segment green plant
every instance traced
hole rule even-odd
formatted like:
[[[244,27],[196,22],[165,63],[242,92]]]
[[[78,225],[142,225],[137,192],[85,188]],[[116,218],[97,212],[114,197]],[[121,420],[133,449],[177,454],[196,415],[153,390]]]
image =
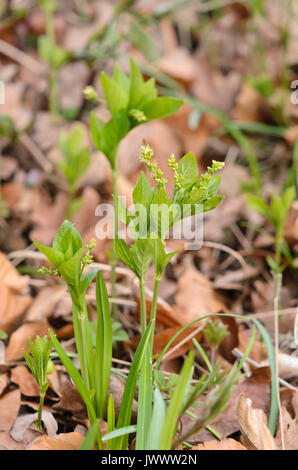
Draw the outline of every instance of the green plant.
[[[141,151],[141,159],[147,167],[156,183],[155,191],[142,171],[133,191],[133,199],[135,207],[135,216],[126,210],[119,201],[116,205],[119,218],[128,225],[135,238],[133,245],[129,248],[124,241],[117,236],[115,240],[115,247],[118,257],[135,273],[139,280],[141,304],[141,320],[142,332],[146,327],[146,307],[144,289],[144,279],[147,269],[153,259],[155,267],[155,281],[151,313],[151,320],[155,321],[156,309],[159,285],[165,268],[172,258],[177,252],[165,253],[165,238],[170,228],[183,219],[195,214],[211,210],[219,204],[222,198],[216,194],[220,183],[220,177],[217,173],[223,167],[222,163],[213,161],[212,166],[207,171],[199,177],[199,171],[195,156],[190,152],[177,162],[172,154],[168,162],[173,171],[175,181],[173,197],[169,197],[166,191],[167,182],[157,164],[152,159],[154,151],[146,144]],[[145,208],[145,213],[141,210]]]
[[[80,208],[82,201],[81,197],[76,197],[76,193],[78,188],[78,181],[87,170],[91,162],[90,148],[83,146],[84,134],[83,127],[77,124],[69,135],[65,131],[61,131],[59,142],[60,149],[65,159],[57,164],[63,173],[68,183],[69,193],[69,203],[66,215],[67,219],[71,219],[72,215]]]
[[[47,380],[47,374],[51,373],[52,363],[50,359],[50,355],[52,344],[50,340],[45,336],[41,339],[38,335],[33,343],[33,341],[30,338],[28,342],[31,355],[30,355],[23,349],[24,357],[28,366],[35,378],[39,388],[40,394],[40,400],[38,412],[38,417],[36,423],[37,428],[41,431],[42,425],[42,410],[46,391],[50,383]]]
[[[250,208],[260,213],[270,222],[274,229],[275,247],[275,258],[273,259],[267,256],[267,261],[270,267],[275,274],[281,273],[287,265],[292,264],[290,251],[284,237],[284,230],[288,212],[296,196],[296,189],[292,186],[285,189],[281,195],[272,194],[270,203],[268,203],[261,197],[250,194],[246,194],[246,202]],[[286,263],[282,263],[282,255],[286,258]]]
[[[182,104],[182,100],[169,97],[158,97],[154,79],[152,78],[145,82],[139,69],[136,65],[132,59],[130,65],[130,77],[126,76],[117,64],[112,77],[107,76],[104,72],[101,73],[100,80],[106,102],[106,105],[111,114],[109,121],[105,123],[92,112],[90,120],[90,130],[92,141],[97,148],[104,153],[111,165],[114,197],[118,200],[118,183],[117,152],[120,142],[132,129],[141,124],[152,120],[166,117],[174,113]],[[111,279],[112,287],[112,297],[116,298],[116,293],[115,288],[117,256],[114,242],[113,246]],[[88,87],[84,94],[89,98],[94,99],[96,95],[93,90]],[[117,217],[115,217],[114,233],[118,234],[118,226]],[[112,311],[114,316],[116,312],[114,305]]]
[[[65,62],[69,55],[66,50],[56,44],[53,16],[56,9],[56,0],[39,0],[39,6],[45,12],[46,28],[46,35],[39,38],[38,49],[40,55],[50,68],[49,85],[49,109],[53,120],[57,119],[59,110],[58,95],[58,72],[60,68]]]
[[[225,337],[229,335],[227,326],[222,323],[219,319],[216,319],[212,321],[208,320],[204,329],[203,330],[203,334],[207,340],[210,345],[211,351],[211,364],[213,364],[217,349],[220,344]]]

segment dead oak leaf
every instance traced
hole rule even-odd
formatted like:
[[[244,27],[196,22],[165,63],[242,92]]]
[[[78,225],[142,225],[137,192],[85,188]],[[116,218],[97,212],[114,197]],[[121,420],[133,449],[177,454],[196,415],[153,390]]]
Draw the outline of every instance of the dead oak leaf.
[[[175,297],[177,309],[181,308],[182,310],[181,316],[179,316],[179,311],[177,317],[181,325],[185,325],[196,319],[209,314],[212,314],[226,311],[226,307],[219,299],[213,289],[212,283],[203,275],[193,267],[189,266],[178,280],[178,289]]]
[[[293,411],[293,417],[286,408],[282,406],[283,425],[284,433],[285,446],[285,450],[298,450],[298,442],[297,438],[298,434],[298,395],[297,391],[293,393],[291,403]],[[275,441],[277,446],[281,449],[281,432],[278,428]]]
[[[20,393],[19,388],[15,390],[7,393],[2,397],[0,399],[0,431],[9,431],[16,418],[18,414],[21,402],[20,399]]]
[[[0,307],[0,328],[6,332],[25,311],[31,303],[31,296],[27,295],[20,295],[20,293],[28,284],[29,277],[25,276],[20,276],[17,271],[4,254],[0,252],[0,296],[1,300]]]
[[[248,449],[253,450],[276,450],[276,446],[267,424],[267,420],[263,410],[254,408],[252,406],[252,401],[242,394],[239,397],[237,404],[237,414],[242,434],[242,440]]]
[[[77,450],[80,446],[83,440],[83,436],[77,432],[72,432],[70,433],[62,433],[52,437],[45,435],[39,437],[32,442],[25,450]]]
[[[23,358],[22,348],[29,352],[28,343],[28,339],[31,338],[33,342],[38,334],[41,338],[48,333],[48,324],[45,322],[35,322],[33,323],[26,323],[13,332],[10,338],[8,346],[5,353],[5,357],[6,361],[15,361]]]
[[[208,441],[203,443],[192,447],[192,450],[221,450],[219,451],[226,450],[247,450],[242,444],[234,439],[228,438],[224,438],[219,441],[217,440]]]
[[[12,369],[11,376],[11,381],[19,386],[21,393],[26,396],[39,396],[39,388],[37,383],[33,375],[29,371],[27,367],[23,365],[21,365]]]

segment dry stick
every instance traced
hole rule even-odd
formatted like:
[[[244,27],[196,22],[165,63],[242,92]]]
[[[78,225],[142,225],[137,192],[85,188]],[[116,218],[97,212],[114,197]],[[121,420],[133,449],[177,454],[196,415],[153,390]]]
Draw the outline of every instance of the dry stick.
[[[283,425],[283,417],[282,413],[280,396],[279,389],[279,382],[278,375],[279,377],[278,362],[278,357],[279,337],[278,339],[279,331],[279,315],[280,295],[282,280],[282,274],[274,274],[275,278],[274,281],[275,285],[274,308],[274,326],[275,348],[275,357],[276,377],[276,381],[277,397],[279,412],[279,420],[280,424],[281,440],[282,450],[285,450],[284,430]]]
[[[47,71],[46,67],[39,62],[7,42],[0,39],[0,52],[29,70],[33,73],[37,75],[44,75]]]
[[[285,387],[296,392],[298,392],[298,389],[290,384],[282,378],[278,377],[279,383]],[[263,366],[259,363],[248,357],[247,357],[245,361],[246,362],[257,368],[261,367]],[[232,354],[236,357],[240,359],[243,357],[243,353],[237,348],[235,348],[232,350]]]
[[[30,152],[34,159],[37,163],[42,169],[45,173],[50,173],[56,167],[53,163],[49,161],[40,149],[36,144],[29,136],[29,135],[25,133],[18,136],[19,140],[28,151]]]
[[[165,354],[163,357],[162,361],[163,361],[171,355],[182,346],[197,335],[203,328],[203,326],[200,326],[191,333],[185,338],[182,340]],[[154,363],[153,368],[155,365]]]

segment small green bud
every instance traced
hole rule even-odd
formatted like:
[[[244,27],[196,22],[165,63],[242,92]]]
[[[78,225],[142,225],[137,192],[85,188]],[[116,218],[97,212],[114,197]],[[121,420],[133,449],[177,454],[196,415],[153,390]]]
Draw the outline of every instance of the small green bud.
[[[218,346],[225,337],[229,335],[229,332],[226,325],[223,324],[220,320],[216,319],[216,320],[207,322],[205,327],[203,331],[204,336],[206,337],[209,343],[213,346]]]
[[[47,365],[47,375],[52,374],[54,371],[54,364],[52,360],[50,358]]]
[[[134,119],[139,122],[145,122],[147,120],[146,116],[143,112],[143,111],[136,109],[132,109],[129,111],[129,115]]]
[[[86,86],[83,91],[85,98],[89,101],[96,101],[98,100],[98,96],[96,90],[91,86]]]

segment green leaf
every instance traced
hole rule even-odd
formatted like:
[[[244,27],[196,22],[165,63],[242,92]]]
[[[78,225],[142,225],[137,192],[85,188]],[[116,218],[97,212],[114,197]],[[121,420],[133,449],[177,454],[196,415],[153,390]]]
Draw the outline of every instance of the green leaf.
[[[59,144],[61,151],[64,155],[64,161],[59,162],[57,163],[67,179],[72,189],[76,189],[75,186],[80,177],[84,174],[91,162],[91,158],[89,149],[83,145],[84,132],[81,125],[76,125],[70,134],[63,131],[60,134]]]
[[[127,266],[133,271],[134,271],[134,265],[130,257],[129,249],[124,240],[118,237],[116,237],[114,242],[115,250],[117,255],[124,263]]]
[[[134,395],[137,383],[138,376],[141,364],[147,347],[152,333],[153,324],[151,320],[139,344],[134,357],[127,379],[124,391],[122,398],[120,409],[116,427],[118,430],[122,428],[130,425],[132,410]],[[127,436],[122,436],[117,439],[114,451],[115,450],[125,450],[127,447],[128,440]]]
[[[79,292],[80,294],[84,294],[94,279],[99,269],[100,268],[94,268],[90,270],[83,276],[82,277],[79,284]]]
[[[252,194],[246,194],[245,197],[247,204],[249,208],[258,212],[265,216],[267,218],[269,218],[269,213],[267,205],[265,201],[261,198]]]
[[[178,170],[180,174],[181,172],[183,179],[183,185],[186,186],[191,185],[198,180],[199,172],[197,160],[195,156],[192,152],[188,152],[183,158],[179,160],[178,165]]]
[[[106,124],[102,121],[92,112],[90,116],[90,132],[92,141],[95,146],[98,150],[101,150],[100,137],[102,132],[105,125]]]
[[[145,102],[139,109],[143,112],[147,118],[147,121],[151,121],[151,120],[164,118],[169,116],[176,112],[180,108],[184,101],[175,98],[165,97],[161,97],[159,98],[155,98]]]
[[[129,254],[131,262],[133,265],[133,270],[138,277],[143,278],[148,269],[153,257],[150,245],[146,239],[137,239],[129,250]]]
[[[292,204],[295,199],[296,195],[296,190],[294,186],[287,188],[284,192],[282,196],[282,201],[285,209],[285,213],[287,214]]]
[[[36,245],[39,250],[43,253],[54,267],[58,268],[63,261],[64,257],[63,258],[63,253],[51,247],[49,247],[40,243],[33,239],[34,244]]]
[[[114,167],[116,154],[117,149],[120,142],[127,134],[129,130],[129,123],[127,115],[123,113],[118,113],[111,118],[104,126],[100,138],[100,144],[99,148],[106,156],[109,160],[112,167]]]
[[[117,63],[114,69],[113,78],[127,94],[129,94],[130,84],[130,80],[124,73],[120,67]]]
[[[129,104],[129,109],[138,108],[144,96],[144,81],[141,73],[139,69],[136,65],[132,58],[130,61],[130,81]]]
[[[173,256],[178,253],[179,250],[173,251],[175,252],[166,253],[165,250],[163,243],[160,239],[151,239],[147,241],[151,249],[154,261],[155,267],[155,275],[156,279],[161,279],[164,270],[167,265],[170,261]]]
[[[169,229],[173,224],[179,212],[177,207],[171,200],[164,189],[160,188],[155,194],[151,202],[150,207],[150,234],[157,234],[163,239],[164,239]]]
[[[112,394],[110,394],[108,402],[107,421],[107,432],[110,433],[114,431],[115,429],[115,411],[114,400]],[[114,446],[114,441],[110,439],[107,443],[107,450],[112,450]]]
[[[159,448],[161,450],[171,450],[172,442],[174,438],[177,426],[177,422],[181,411],[185,394],[186,387],[188,386],[189,379],[192,368],[194,357],[194,353],[192,350],[188,355],[183,365],[180,375],[179,381],[171,398],[164,422],[161,434],[161,438]]]
[[[78,371],[62,347],[60,343],[54,334],[50,329],[49,334],[51,338],[53,344],[58,354],[60,359],[74,383],[78,390],[86,406],[91,419],[94,423],[97,420],[94,408],[92,404],[88,390],[83,381]]]
[[[137,426],[135,425],[131,425],[129,426],[123,427],[115,430],[107,434],[102,437],[102,441],[106,441],[120,437],[127,436],[128,434],[135,433],[137,428]]]
[[[146,443],[146,449],[153,450],[159,449],[160,441],[162,435],[162,431],[164,424],[166,413],[166,404],[164,400],[162,395],[157,386],[154,391],[153,397],[154,401],[153,410],[148,437]]]
[[[100,418],[104,419],[106,408],[107,395],[110,379],[112,360],[112,323],[107,290],[101,272],[98,272],[96,282],[96,294],[97,316],[96,346],[95,355],[95,380],[96,398],[97,414]]]
[[[97,438],[99,425],[98,422],[94,422],[90,428],[85,436],[83,441],[80,447],[79,446],[79,450],[91,450],[94,448],[96,441]]]
[[[77,290],[79,287],[79,280],[81,273],[81,262],[84,251],[83,247],[77,251],[71,258],[63,263],[59,267],[59,271],[63,277],[70,288]]]
[[[150,427],[152,408],[152,368],[151,361],[150,346],[148,345],[141,365],[139,385],[138,404],[137,429],[136,444],[136,450],[146,450],[146,441],[148,437],[150,431]]]
[[[119,111],[126,108],[128,104],[128,94],[117,81],[112,78],[108,77],[104,72],[101,72],[100,79],[101,83],[107,103],[107,106],[110,111],[112,115],[116,115]]]
[[[146,209],[148,208],[152,200],[154,195],[154,191],[143,172],[141,172],[141,173],[133,191],[133,198],[134,204],[140,204],[144,205]]]
[[[60,226],[56,235],[53,242],[53,249],[54,249],[64,254],[64,260],[68,260],[79,250],[83,247],[82,239],[79,233],[71,222],[66,219]]]
[[[203,203],[203,212],[206,212],[215,209],[219,204],[223,198],[223,196],[214,196]],[[199,210],[200,212],[200,207]]]

